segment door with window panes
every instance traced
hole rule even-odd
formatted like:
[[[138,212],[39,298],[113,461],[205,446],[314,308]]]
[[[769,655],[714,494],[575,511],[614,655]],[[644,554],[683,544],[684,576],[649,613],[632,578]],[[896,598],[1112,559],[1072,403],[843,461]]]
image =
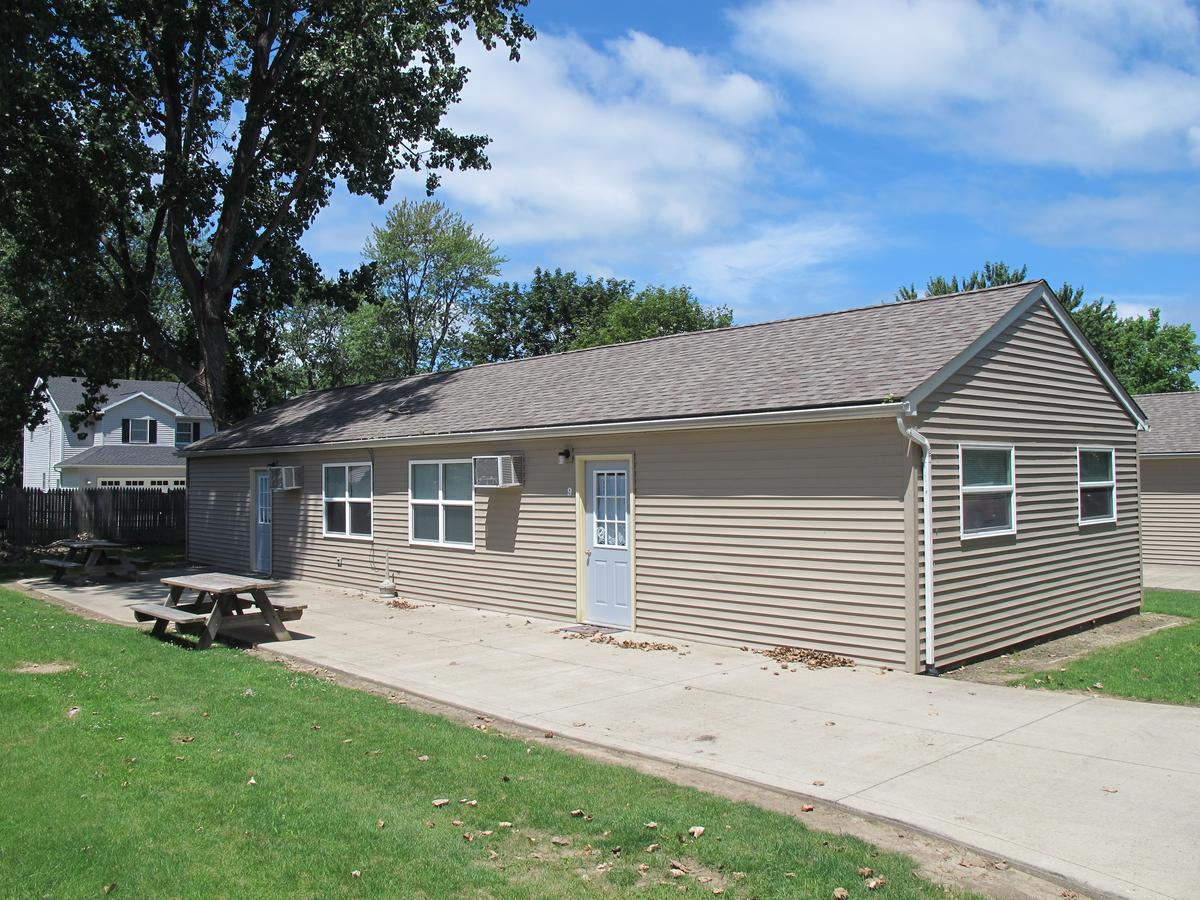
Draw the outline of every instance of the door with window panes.
[[[632,624],[629,510],[629,468],[626,462],[590,462],[586,464],[585,535],[586,621],[593,624],[630,628]]]

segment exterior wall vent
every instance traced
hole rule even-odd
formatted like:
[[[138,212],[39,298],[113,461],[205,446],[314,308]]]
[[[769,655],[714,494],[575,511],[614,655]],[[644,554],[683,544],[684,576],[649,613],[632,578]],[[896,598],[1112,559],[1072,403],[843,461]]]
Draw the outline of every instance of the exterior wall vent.
[[[294,466],[287,466],[281,467],[273,466],[268,469],[271,480],[271,487],[273,491],[295,490],[302,487],[302,467]]]
[[[474,484],[475,488],[499,488],[518,487],[522,484],[524,472],[524,460],[522,456],[506,455],[473,456]]]

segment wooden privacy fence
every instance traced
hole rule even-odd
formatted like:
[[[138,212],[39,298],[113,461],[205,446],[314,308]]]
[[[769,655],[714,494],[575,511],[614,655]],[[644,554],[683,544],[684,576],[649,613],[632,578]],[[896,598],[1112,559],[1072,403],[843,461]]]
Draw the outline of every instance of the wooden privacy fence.
[[[186,489],[163,490],[148,488],[102,488],[41,490],[29,488],[5,488],[0,491],[0,536],[12,544],[40,545],[86,533],[104,539],[143,544],[164,544],[181,543],[185,540]]]

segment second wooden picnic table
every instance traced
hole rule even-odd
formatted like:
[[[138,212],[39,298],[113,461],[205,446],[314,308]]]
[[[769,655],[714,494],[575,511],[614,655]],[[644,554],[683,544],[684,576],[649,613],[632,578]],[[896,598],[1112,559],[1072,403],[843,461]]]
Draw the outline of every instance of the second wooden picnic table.
[[[80,578],[107,575],[128,578],[137,578],[135,561],[128,556],[125,547],[120,543],[99,539],[69,539],[56,542],[50,546],[67,548],[66,559],[42,559],[42,563],[54,570],[51,580],[60,582],[65,575]]]
[[[171,589],[167,600],[161,604],[151,603],[134,605],[133,610],[138,621],[155,620],[153,634],[162,636],[168,624],[174,624],[177,630],[195,630],[199,632],[198,649],[207,649],[220,632],[255,624],[266,624],[277,641],[290,640],[292,636],[283,625],[284,620],[299,619],[306,605],[282,601],[272,601],[267,592],[280,586],[280,582],[222,573],[206,573],[165,578],[160,581]],[[184,599],[184,592],[194,591],[196,596]],[[257,608],[257,612],[246,612],[251,605]]]

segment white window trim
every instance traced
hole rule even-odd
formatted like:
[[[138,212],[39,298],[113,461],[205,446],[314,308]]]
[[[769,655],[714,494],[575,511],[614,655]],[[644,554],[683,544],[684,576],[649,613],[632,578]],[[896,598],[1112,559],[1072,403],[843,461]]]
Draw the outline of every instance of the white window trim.
[[[150,423],[154,417],[136,417],[128,419],[130,423],[129,434],[129,444],[150,445]],[[134,440],[133,426],[135,422],[146,422],[146,438],[144,441]]]
[[[323,536],[328,538],[366,542],[374,542],[374,482],[373,463],[369,461],[325,463],[322,467],[322,474],[320,488],[322,531]],[[369,501],[364,498],[326,498],[324,493],[325,483],[325,470],[329,468],[348,468],[358,466],[364,466],[371,469],[371,475],[372,493]],[[349,504],[370,502],[371,510],[371,535],[353,534],[349,532],[350,522]],[[347,532],[331,532],[327,530],[327,525],[325,505],[327,499],[340,499],[347,503],[346,516]],[[347,492],[349,491],[349,475],[347,470]]]
[[[1017,531],[1017,489],[1015,445],[990,443],[960,443],[958,447],[958,474],[960,521],[960,539],[967,540],[1015,535]],[[965,526],[965,508],[964,495],[975,493],[1001,493],[1006,490],[1010,490],[1010,517],[1011,527],[1003,530],[990,529],[986,530],[968,531]],[[1010,459],[1011,486],[991,485],[965,486],[964,479],[963,450],[1001,450],[1008,451]]]
[[[472,476],[472,497],[470,501],[444,499],[444,466],[448,464],[465,464],[473,466],[472,458],[463,459],[409,459],[408,502],[408,541],[410,545],[474,551],[476,546],[475,535],[475,494],[474,479]],[[444,541],[444,516],[441,509],[446,506],[470,507],[471,511],[471,543],[448,542]],[[413,498],[413,467],[417,465],[435,465],[439,466],[438,500]],[[439,540],[433,541],[414,538],[414,505],[438,506]]]
[[[1109,524],[1117,522],[1118,516],[1117,500],[1118,500],[1116,458],[1115,446],[1079,446],[1076,453],[1077,475],[1077,485],[1076,489],[1078,520],[1078,525]],[[1112,507],[1113,511],[1112,516],[1100,518],[1096,517],[1085,519],[1082,514],[1082,494],[1085,486],[1091,488],[1111,487],[1112,491],[1113,501]],[[1082,482],[1081,455],[1085,452],[1106,452],[1110,454],[1112,478],[1108,481]]]
[[[194,442],[191,436],[194,430],[194,425],[197,420],[193,419],[176,419],[174,427],[174,432],[173,445],[177,448],[182,447]],[[189,440],[181,444],[178,439],[179,434],[179,429],[181,425],[186,425],[189,432]]]

